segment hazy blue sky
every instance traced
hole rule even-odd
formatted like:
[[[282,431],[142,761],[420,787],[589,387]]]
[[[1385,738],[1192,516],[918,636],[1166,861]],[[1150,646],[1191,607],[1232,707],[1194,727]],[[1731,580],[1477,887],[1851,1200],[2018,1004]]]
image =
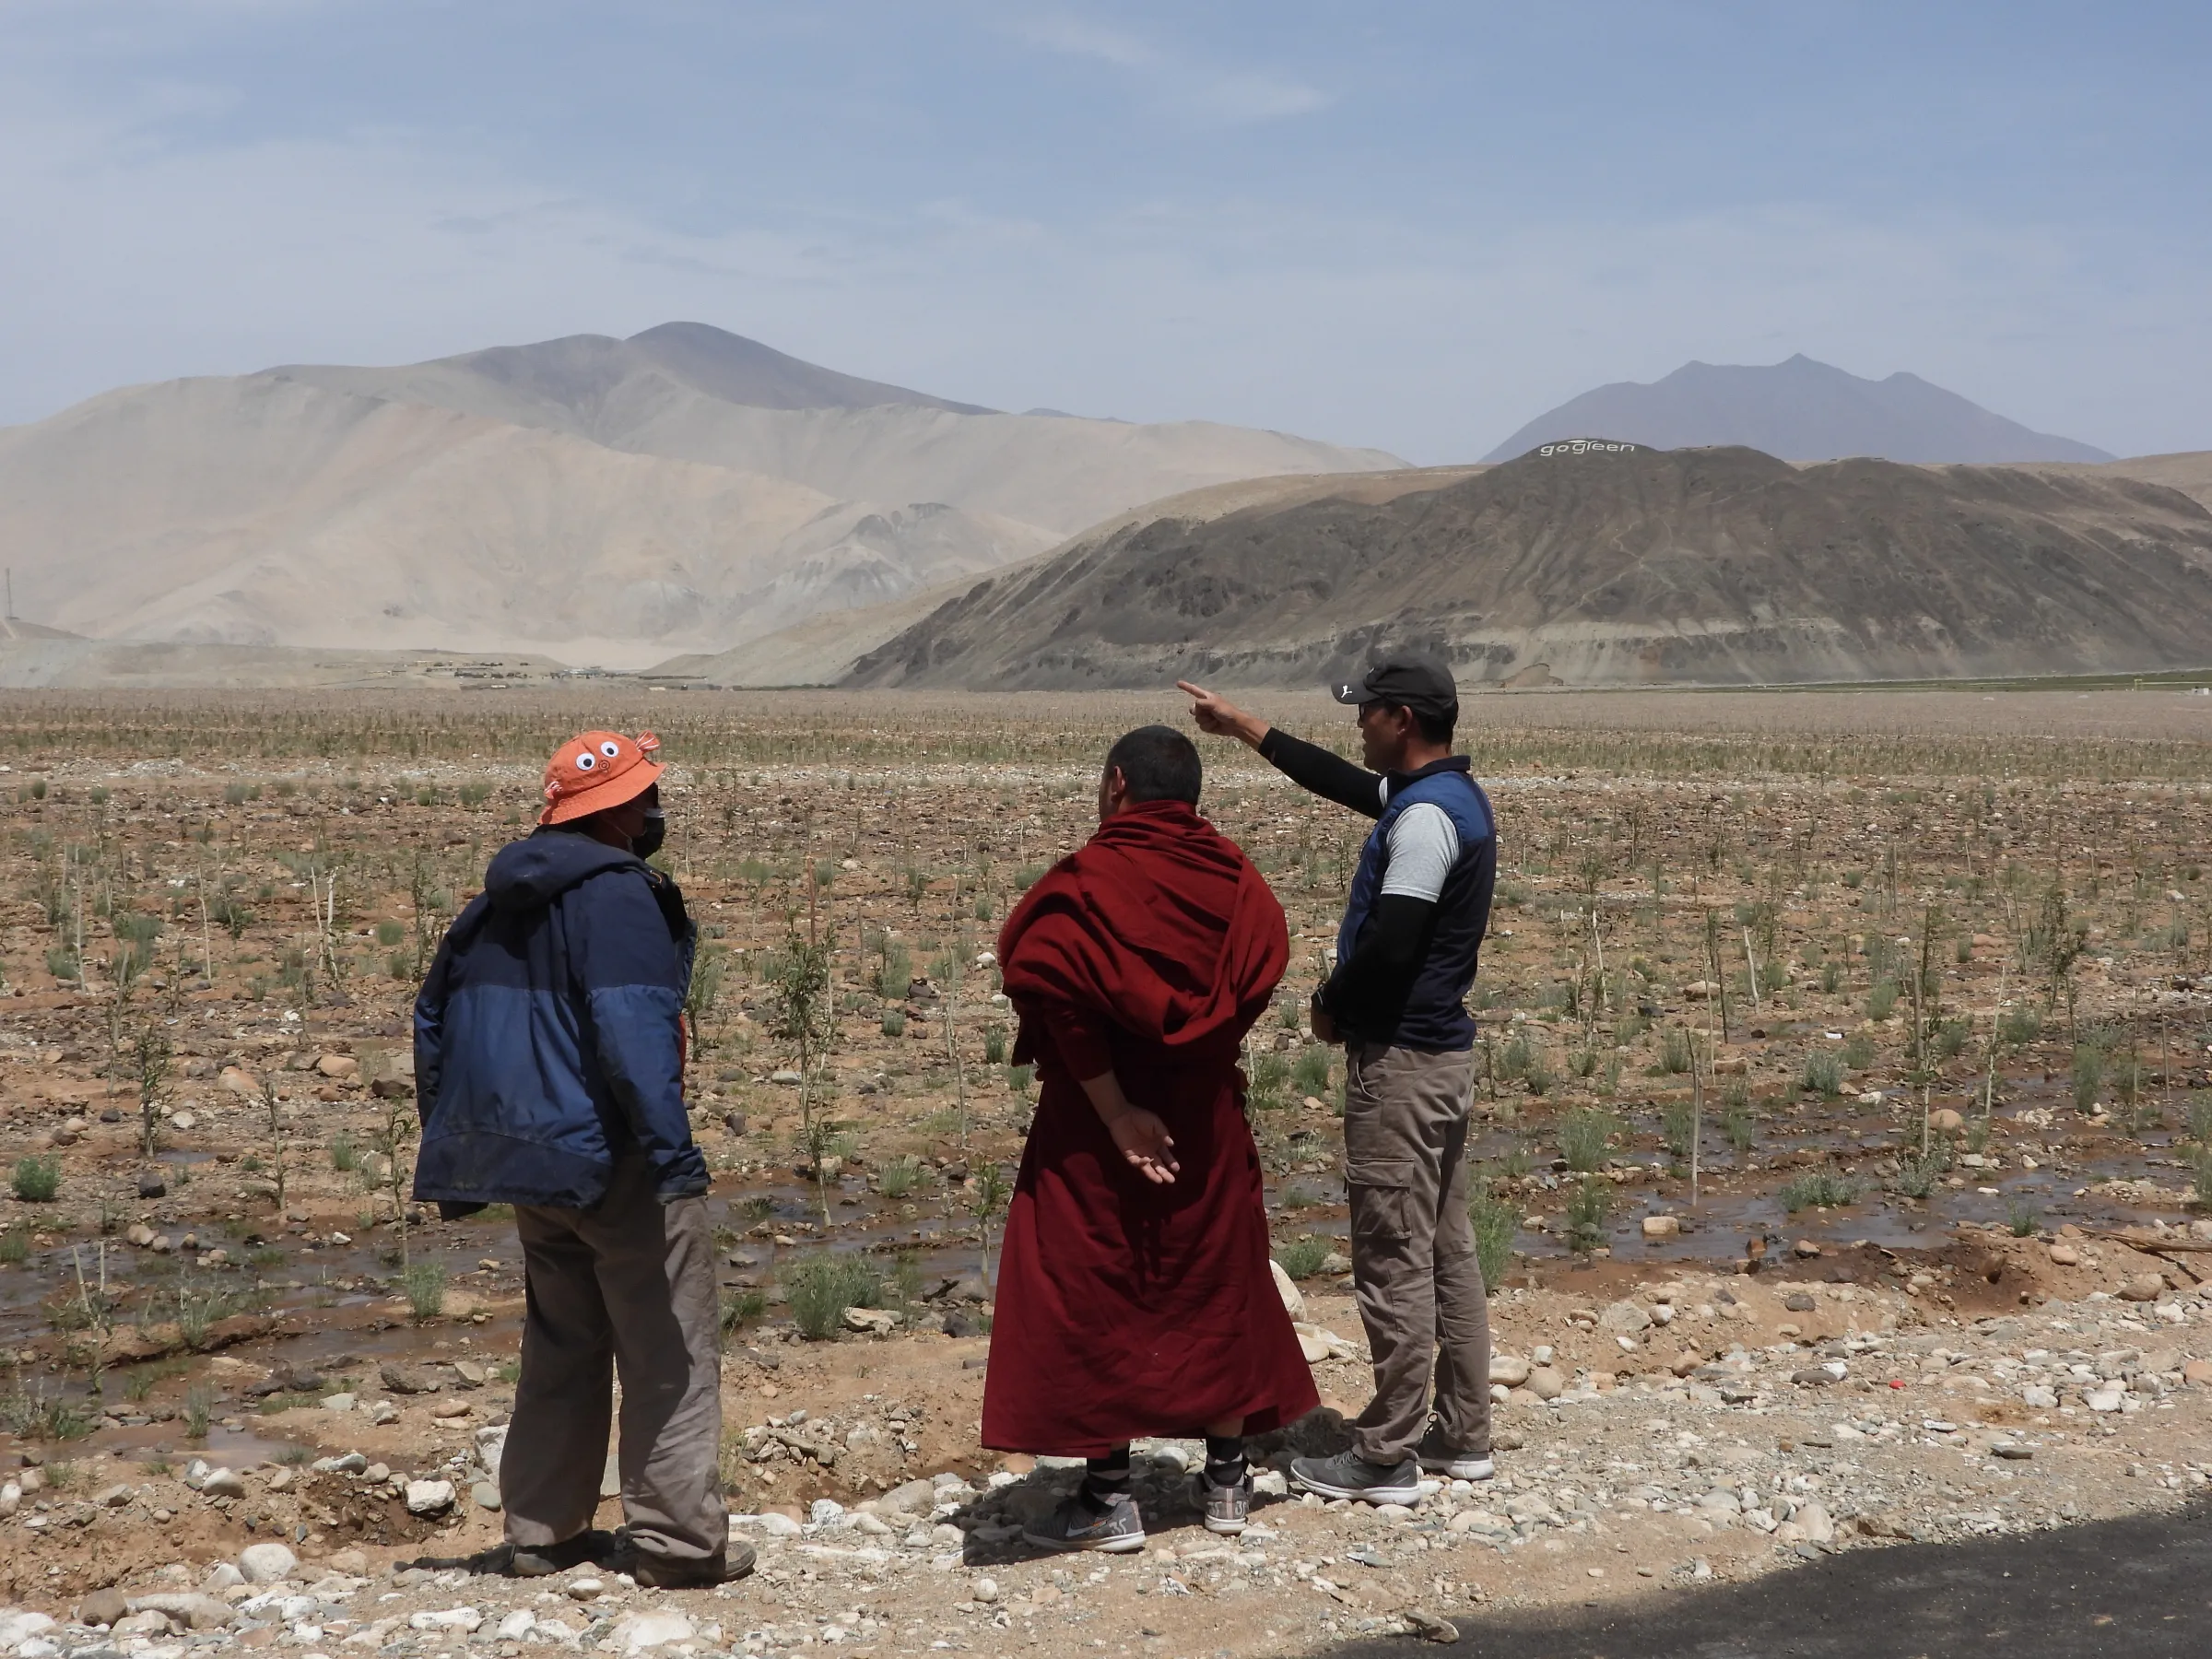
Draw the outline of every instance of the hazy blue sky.
[[[981,403],[1155,419],[1198,416],[1382,446],[1425,463],[1478,455],[1535,413],[1601,381],[1655,378],[1688,359],[1767,363],[1799,350],[1865,375],[1909,369],[2031,425],[2127,453],[2212,446],[2212,6],[2194,4],[1733,3],[1257,0],[1176,5],[490,0],[0,0],[0,422],[32,419],[116,383],[304,360],[405,361],[487,345],[697,318],[845,371]]]

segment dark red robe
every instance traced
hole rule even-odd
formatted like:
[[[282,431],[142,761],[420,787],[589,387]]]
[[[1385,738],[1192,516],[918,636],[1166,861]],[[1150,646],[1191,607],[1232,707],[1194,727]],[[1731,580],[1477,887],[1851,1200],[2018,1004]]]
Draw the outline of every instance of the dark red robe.
[[[1195,1434],[1208,1422],[1241,1416],[1253,1434],[1292,1421],[1318,1404],[1315,1388],[1273,1279],[1258,1153],[1243,1113],[1240,1041],[1268,1003],[1288,960],[1285,915],[1265,882],[1238,847],[1182,803],[1147,803],[1124,810],[1033,886],[1006,922],[999,945],[1006,990],[1020,1019],[1015,1059],[1037,1064],[1041,1091],[1006,1222],[982,1414],[982,1443],[995,1450],[1096,1457],[1137,1436]],[[1182,1170],[1172,1185],[1153,1184],[1124,1160],[1079,1083],[1112,1069],[1132,1104],[1157,1112],[1167,1124]]]

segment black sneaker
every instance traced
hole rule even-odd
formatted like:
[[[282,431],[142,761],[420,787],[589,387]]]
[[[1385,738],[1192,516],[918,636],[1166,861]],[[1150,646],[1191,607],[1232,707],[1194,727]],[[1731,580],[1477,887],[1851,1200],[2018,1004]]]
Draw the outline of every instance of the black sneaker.
[[[1128,1553],[1142,1549],[1147,1540],[1141,1515],[1133,1498],[1119,1495],[1104,1512],[1097,1512],[1078,1495],[1065,1500],[1053,1512],[1024,1528],[1022,1537],[1031,1546],[1056,1552],[1088,1551]]]
[[[1249,1474],[1229,1484],[1217,1484],[1208,1472],[1201,1468],[1197,1476],[1197,1487],[1204,1512],[1204,1525],[1209,1533],[1224,1535],[1241,1535],[1248,1524],[1254,1486]]]
[[[1370,1464],[1352,1451],[1324,1458],[1304,1457],[1292,1460],[1290,1480],[1306,1490],[1331,1499],[1339,1498],[1373,1503],[1411,1504],[1419,1495],[1419,1469],[1417,1462],[1409,1458],[1394,1467]]]
[[[535,1578],[563,1572],[581,1566],[602,1564],[615,1553],[616,1538],[606,1531],[591,1529],[554,1545],[539,1547],[505,1546],[506,1560],[498,1570],[513,1578]]]

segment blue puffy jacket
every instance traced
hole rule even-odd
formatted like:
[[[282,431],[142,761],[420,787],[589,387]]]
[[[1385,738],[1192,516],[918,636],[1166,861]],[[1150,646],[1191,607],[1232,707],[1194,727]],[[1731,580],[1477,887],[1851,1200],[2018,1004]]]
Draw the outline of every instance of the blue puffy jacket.
[[[691,1135],[682,1095],[684,1005],[696,936],[676,884],[634,856],[578,833],[547,830],[503,848],[489,863],[484,888],[449,929],[414,1006],[417,1084],[423,1127],[413,1194],[458,1213],[493,1202],[590,1208],[604,1197],[617,1157],[641,1150],[663,1199],[705,1193],[708,1171]]]

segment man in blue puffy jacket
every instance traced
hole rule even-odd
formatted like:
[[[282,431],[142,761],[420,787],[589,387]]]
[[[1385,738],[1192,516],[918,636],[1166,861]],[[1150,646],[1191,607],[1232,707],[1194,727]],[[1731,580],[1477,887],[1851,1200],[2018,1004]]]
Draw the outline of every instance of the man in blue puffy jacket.
[[[655,737],[590,731],[561,745],[547,766],[539,830],[494,855],[481,893],[449,929],[416,1002],[415,1046],[423,1131],[413,1194],[453,1216],[500,1202],[513,1205],[524,1256],[527,1305],[515,1408],[500,1469],[508,1571],[533,1577],[602,1559],[656,1587],[715,1584],[751,1570],[753,1550],[730,1544],[720,1485],[719,1329],[704,1159],[692,1139],[683,1098],[684,1007],[696,935],[676,884],[644,862],[662,841]],[[610,1427],[612,1383],[618,1367],[623,1390],[618,1457],[626,1526],[617,1537],[591,1530]]]

